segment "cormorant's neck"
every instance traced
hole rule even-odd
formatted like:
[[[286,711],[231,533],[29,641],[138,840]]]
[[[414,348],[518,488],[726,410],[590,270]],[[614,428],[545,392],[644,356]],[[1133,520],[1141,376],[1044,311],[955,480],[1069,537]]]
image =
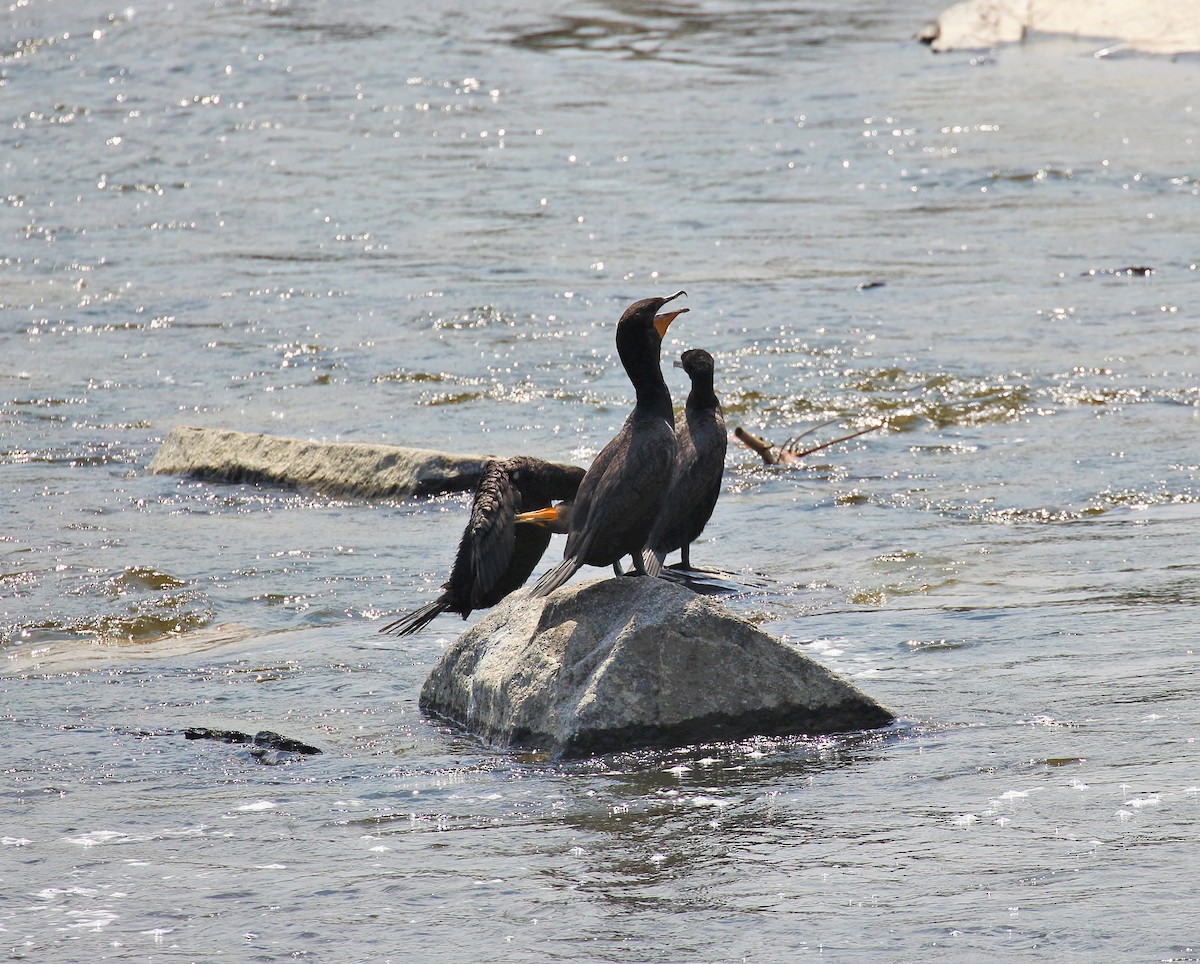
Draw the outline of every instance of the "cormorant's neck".
[[[656,333],[650,330],[635,337],[618,338],[618,354],[636,393],[636,404],[638,408],[661,414],[669,421],[673,418],[671,397],[660,367],[661,342]]]
[[[702,409],[719,407],[719,402],[714,390],[714,374],[710,372],[698,372],[692,379],[691,389],[685,406],[690,409]]]

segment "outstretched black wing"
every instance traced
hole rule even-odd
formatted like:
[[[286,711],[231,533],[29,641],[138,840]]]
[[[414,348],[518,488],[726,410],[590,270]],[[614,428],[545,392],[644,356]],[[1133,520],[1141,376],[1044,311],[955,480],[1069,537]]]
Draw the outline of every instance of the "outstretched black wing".
[[[521,506],[521,496],[503,462],[489,461],[475,494],[468,523],[462,538],[450,580],[450,591],[470,605],[468,610],[491,605],[486,599],[506,572],[512,560],[515,544],[515,517]]]

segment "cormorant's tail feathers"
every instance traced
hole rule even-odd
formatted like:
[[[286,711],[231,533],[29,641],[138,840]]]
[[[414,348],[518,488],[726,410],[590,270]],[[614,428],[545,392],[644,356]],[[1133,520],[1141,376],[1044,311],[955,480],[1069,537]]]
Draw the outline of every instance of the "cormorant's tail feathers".
[[[443,594],[433,601],[421,607],[382,627],[378,632],[400,636],[407,635],[418,631],[424,627],[440,614],[448,610],[449,604],[447,597]]]
[[[574,557],[568,557],[556,566],[545,573],[534,586],[530,592],[530,598],[539,598],[547,595],[570,579],[581,567],[581,562]]]

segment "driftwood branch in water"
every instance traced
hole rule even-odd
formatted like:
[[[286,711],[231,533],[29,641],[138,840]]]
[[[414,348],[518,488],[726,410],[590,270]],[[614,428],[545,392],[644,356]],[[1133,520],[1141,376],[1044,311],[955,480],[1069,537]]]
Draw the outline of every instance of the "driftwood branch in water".
[[[853,439],[886,426],[886,422],[881,422],[849,434],[815,445],[804,448],[799,447],[800,440],[813,432],[834,423],[830,421],[819,425],[786,441],[783,445],[777,446],[770,442],[754,435],[741,427],[736,428],[734,434],[736,438],[760,456],[767,465],[785,465],[797,462],[811,454],[839,443]]]
[[[769,442],[755,436],[740,426],[735,429],[734,434],[736,438],[759,455],[766,464],[774,464],[778,461],[773,452],[774,446]]]

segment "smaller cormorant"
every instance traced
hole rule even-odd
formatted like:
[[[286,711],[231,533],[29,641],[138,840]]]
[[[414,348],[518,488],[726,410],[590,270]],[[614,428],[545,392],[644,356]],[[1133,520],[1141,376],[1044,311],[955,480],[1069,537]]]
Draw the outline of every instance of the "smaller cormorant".
[[[668,552],[680,548],[682,568],[691,569],[689,550],[691,542],[699,537],[711,516],[720,493],[728,440],[720,403],[714,391],[714,360],[708,352],[701,349],[689,349],[675,364],[687,373],[692,383],[684,410],[675,416],[675,429],[678,446],[671,483],[663,507],[651,532],[642,558],[648,572],[657,575]]]

